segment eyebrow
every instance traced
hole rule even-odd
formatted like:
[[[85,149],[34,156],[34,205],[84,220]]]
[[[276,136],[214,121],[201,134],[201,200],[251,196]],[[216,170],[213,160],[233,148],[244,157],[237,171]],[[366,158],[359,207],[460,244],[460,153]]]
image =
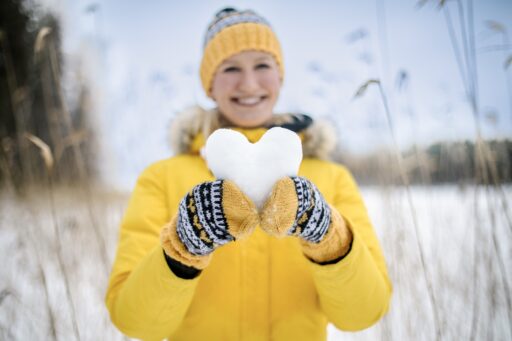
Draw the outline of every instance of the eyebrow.
[[[266,56],[262,56],[255,59],[254,62],[267,61],[271,59],[272,57],[273,56],[268,56],[264,55]],[[223,64],[220,65],[231,64],[236,64],[240,63],[237,61],[227,61],[227,60],[221,63]]]

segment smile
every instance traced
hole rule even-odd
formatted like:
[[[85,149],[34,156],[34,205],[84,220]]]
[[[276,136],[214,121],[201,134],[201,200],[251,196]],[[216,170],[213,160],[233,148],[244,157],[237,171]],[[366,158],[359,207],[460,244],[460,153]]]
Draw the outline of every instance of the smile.
[[[267,97],[268,96],[253,96],[255,97],[236,98],[232,98],[232,101],[236,103],[238,105],[246,107],[253,107],[258,105],[264,101]]]

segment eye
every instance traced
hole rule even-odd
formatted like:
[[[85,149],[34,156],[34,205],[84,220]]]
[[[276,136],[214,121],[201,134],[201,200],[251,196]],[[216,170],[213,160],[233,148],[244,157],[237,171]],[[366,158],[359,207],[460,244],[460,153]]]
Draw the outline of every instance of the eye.
[[[270,65],[266,63],[261,63],[257,64],[255,68],[258,69],[266,69],[270,68]]]
[[[222,71],[226,73],[237,72],[241,70],[239,68],[234,66],[229,66],[231,67],[227,67]]]

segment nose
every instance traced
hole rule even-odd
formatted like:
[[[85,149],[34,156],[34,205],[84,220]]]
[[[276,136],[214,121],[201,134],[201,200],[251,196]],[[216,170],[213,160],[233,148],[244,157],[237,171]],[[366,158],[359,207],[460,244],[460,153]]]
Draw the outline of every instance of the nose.
[[[239,90],[246,93],[251,93],[255,91],[259,88],[259,84],[258,80],[257,75],[253,70],[244,70],[242,74],[242,76],[239,83]]]

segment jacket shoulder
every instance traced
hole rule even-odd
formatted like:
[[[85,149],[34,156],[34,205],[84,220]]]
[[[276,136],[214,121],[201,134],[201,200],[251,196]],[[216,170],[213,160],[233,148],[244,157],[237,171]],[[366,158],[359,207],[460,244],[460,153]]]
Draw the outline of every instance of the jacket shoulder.
[[[199,155],[185,154],[180,154],[175,156],[157,161],[149,165],[140,175],[138,182],[150,181],[170,193],[176,192],[181,195],[195,185],[201,182],[210,181],[213,177],[208,169],[204,160]]]
[[[189,154],[179,154],[174,156],[156,161],[147,166],[142,172],[141,174],[152,174],[161,172],[177,167],[181,168],[194,167],[198,165],[204,165],[204,161],[199,155]]]
[[[301,168],[310,172],[315,173],[321,173],[325,175],[329,174],[330,176],[341,177],[353,177],[351,172],[345,165],[329,160],[322,159],[316,158],[304,158]]]

